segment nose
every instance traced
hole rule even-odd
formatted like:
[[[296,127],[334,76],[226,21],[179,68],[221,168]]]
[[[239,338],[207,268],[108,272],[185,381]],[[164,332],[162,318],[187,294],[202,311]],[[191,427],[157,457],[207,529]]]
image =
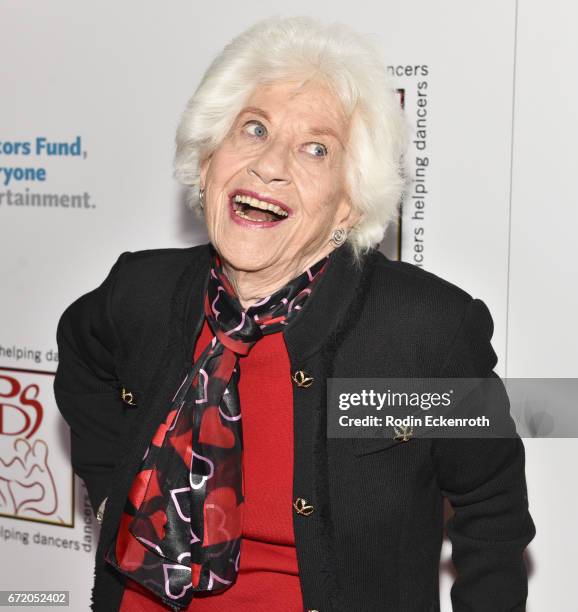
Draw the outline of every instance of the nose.
[[[258,176],[264,183],[268,184],[272,181],[290,183],[288,167],[289,149],[283,141],[279,139],[277,140],[271,140],[265,147],[257,158],[253,159],[247,168],[248,173]]]

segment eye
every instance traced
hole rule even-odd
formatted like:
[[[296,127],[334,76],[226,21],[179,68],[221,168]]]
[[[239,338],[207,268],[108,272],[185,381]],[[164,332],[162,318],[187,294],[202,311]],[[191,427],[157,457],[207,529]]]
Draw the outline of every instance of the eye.
[[[322,157],[327,156],[328,152],[327,147],[321,143],[317,143],[313,142],[315,143],[309,143],[305,146],[312,148],[311,149],[313,152],[313,156],[318,157]]]
[[[247,128],[247,126],[251,126],[248,129],[248,133],[252,136],[259,138],[265,135],[267,131],[264,125],[259,121],[255,120],[251,120],[244,124],[243,128]],[[250,128],[254,126],[254,130]]]

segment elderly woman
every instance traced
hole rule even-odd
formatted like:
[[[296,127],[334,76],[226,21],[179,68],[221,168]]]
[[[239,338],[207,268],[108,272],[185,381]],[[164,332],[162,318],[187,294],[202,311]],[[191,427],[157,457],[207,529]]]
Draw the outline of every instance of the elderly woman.
[[[229,44],[210,67],[186,109],[177,133],[176,176],[191,188],[191,204],[206,221],[209,245],[123,253],[101,285],[69,306],[57,326],[60,360],[55,383],[56,400],[72,431],[72,460],[102,521],[93,592],[93,610],[296,611],[376,611],[433,612],[439,609],[438,571],[443,532],[443,497],[448,497],[455,511],[447,526],[458,576],[452,588],[454,611],[523,611],[528,591],[523,551],[536,532],[527,504],[523,445],[519,437],[475,439],[396,437],[338,439],[327,437],[327,378],[490,377],[497,360],[491,345],[493,323],[485,304],[454,285],[416,267],[387,259],[376,248],[406,186],[402,160],[409,130],[376,50],[343,25],[324,26],[305,17],[262,21]]]

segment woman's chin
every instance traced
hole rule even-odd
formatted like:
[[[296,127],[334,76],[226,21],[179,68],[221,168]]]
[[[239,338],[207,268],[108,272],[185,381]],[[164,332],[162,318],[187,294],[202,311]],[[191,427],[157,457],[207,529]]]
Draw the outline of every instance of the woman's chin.
[[[255,245],[248,245],[244,248],[238,248],[239,244],[234,248],[230,248],[231,244],[220,250],[223,258],[226,263],[234,269],[249,272],[257,272],[273,266],[278,260],[278,252],[267,249],[260,248]]]

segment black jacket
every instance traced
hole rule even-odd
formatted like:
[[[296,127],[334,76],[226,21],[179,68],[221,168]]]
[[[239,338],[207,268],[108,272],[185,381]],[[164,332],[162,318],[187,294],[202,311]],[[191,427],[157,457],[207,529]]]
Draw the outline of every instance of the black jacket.
[[[497,360],[490,343],[494,324],[485,304],[449,282],[409,264],[392,261],[372,250],[361,267],[355,266],[346,245],[334,253],[312,299],[284,333],[293,372],[303,371],[315,380],[308,388],[294,384],[294,499],[303,498],[313,512],[294,512],[294,529],[304,609],[325,612],[434,612],[439,610],[439,567],[443,530],[443,495],[448,498],[455,512],[446,525],[458,574],[451,591],[454,612],[517,612],[525,610],[528,580],[522,552],[536,533],[528,508],[524,448],[521,438],[451,439],[337,439],[326,437],[326,377],[483,377],[491,374]],[[85,483],[95,509],[108,496],[96,559],[93,610],[119,610],[124,580],[104,562],[103,554],[113,540],[130,484],[147,446],[190,362],[203,321],[202,308],[210,261],[209,245],[122,253],[101,286],[79,298],[66,309],[58,324],[59,363],[55,381],[56,402],[72,430],[72,464]],[[273,609],[284,610],[282,600]]]

